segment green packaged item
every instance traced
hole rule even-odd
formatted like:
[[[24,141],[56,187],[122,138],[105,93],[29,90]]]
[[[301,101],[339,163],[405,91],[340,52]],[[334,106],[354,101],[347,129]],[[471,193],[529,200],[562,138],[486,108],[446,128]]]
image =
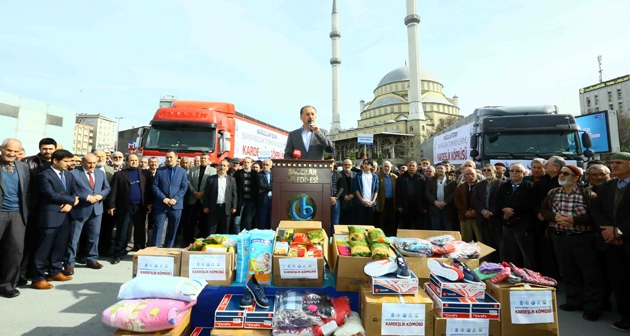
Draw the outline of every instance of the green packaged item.
[[[384,233],[381,229],[375,228],[376,229],[372,229],[368,230],[368,237],[371,244],[380,243],[388,243],[388,241]]]
[[[367,242],[363,241],[349,241],[351,256],[365,257],[369,257],[371,256],[371,252],[367,244]]]
[[[366,237],[365,233],[367,231],[363,228],[356,227],[352,226],[348,226],[349,234],[350,241],[366,241]]]
[[[279,229],[278,232],[276,239],[277,242],[286,242],[290,243],[293,241],[294,235],[294,229]]]
[[[221,244],[226,240],[227,240],[227,237],[220,235],[212,235],[206,238],[206,243],[209,244],[216,244],[220,245]]]
[[[389,245],[385,243],[376,243],[372,244],[371,254],[373,259],[387,259],[388,257]]]
[[[324,238],[323,231],[321,230],[312,230],[306,233],[312,245],[322,245],[323,243]]]

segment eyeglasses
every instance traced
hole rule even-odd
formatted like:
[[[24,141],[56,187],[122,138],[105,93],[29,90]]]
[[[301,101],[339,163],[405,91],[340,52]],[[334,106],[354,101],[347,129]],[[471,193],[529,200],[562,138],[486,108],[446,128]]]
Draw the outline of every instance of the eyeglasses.
[[[483,169],[484,172],[491,172],[494,170],[490,169]]]
[[[592,173],[590,174],[589,175],[589,176],[593,176],[594,177],[596,176],[601,177],[605,177],[609,175],[605,173],[598,173],[600,174]]]
[[[263,166],[270,166],[270,164],[263,164]]]
[[[575,176],[575,174],[572,174],[568,172],[564,171],[563,170],[560,174],[560,175],[565,176]]]
[[[523,171],[521,170],[511,170],[508,172],[513,173],[523,173]]]

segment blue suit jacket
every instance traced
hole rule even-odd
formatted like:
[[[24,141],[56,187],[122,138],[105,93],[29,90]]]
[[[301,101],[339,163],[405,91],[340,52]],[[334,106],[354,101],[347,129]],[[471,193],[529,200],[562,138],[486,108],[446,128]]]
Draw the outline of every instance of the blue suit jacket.
[[[88,219],[93,213],[96,217],[103,213],[103,201],[108,195],[111,189],[104,172],[98,168],[94,170],[94,178],[95,186],[93,190],[90,184],[88,178],[83,167],[79,167],[70,172],[74,178],[74,191],[77,197],[79,195],[79,203],[72,209],[71,214],[74,219],[79,220]],[[99,193],[104,199],[94,204],[87,201],[88,195],[98,195]]]
[[[363,196],[362,189],[369,186],[363,186],[362,175],[365,174],[361,171],[355,175],[353,183],[355,192],[359,192]],[[372,191],[372,195],[373,195],[379,192],[379,182],[378,177],[375,173],[371,173],[372,177],[372,185],[370,186]],[[357,204],[362,204],[359,198],[355,197]],[[374,202],[373,207],[377,205],[377,202]]]
[[[63,184],[52,168],[49,168],[40,173],[37,177],[37,187],[40,193],[40,217],[39,228],[53,228],[61,226],[65,220],[68,214],[59,212],[61,204],[68,204],[73,205],[75,201],[74,189],[74,177],[68,172],[64,173],[67,189],[64,189]]]
[[[152,188],[155,199],[154,207],[156,211],[164,210],[170,208],[162,202],[165,198],[174,199],[178,202],[171,208],[177,210],[182,210],[184,205],[184,199],[188,186],[188,178],[185,170],[179,166],[174,166],[175,172],[171,182],[167,166],[164,166],[157,169],[155,176],[154,176]]]

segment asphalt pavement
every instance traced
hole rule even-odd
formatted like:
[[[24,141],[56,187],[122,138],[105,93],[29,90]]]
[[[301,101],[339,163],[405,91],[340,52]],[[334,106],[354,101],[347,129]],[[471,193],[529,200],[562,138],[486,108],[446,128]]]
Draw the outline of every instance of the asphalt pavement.
[[[108,259],[100,259],[104,266],[100,271],[77,266],[73,280],[66,282],[53,282],[54,288],[49,290],[35,290],[28,287],[20,288],[21,295],[13,299],[0,298],[0,335],[5,336],[23,335],[34,336],[82,335],[99,336],[113,335],[115,329],[105,326],[101,321],[101,315],[104,309],[115,303],[120,285],[131,279],[132,267],[131,254],[116,265],[111,265]],[[558,312],[561,335],[589,336],[594,335],[625,335],[610,328],[611,323],[621,319],[617,312],[606,312],[598,322],[589,322],[582,319],[582,312]],[[558,299],[560,304],[564,302],[562,288],[559,288]]]

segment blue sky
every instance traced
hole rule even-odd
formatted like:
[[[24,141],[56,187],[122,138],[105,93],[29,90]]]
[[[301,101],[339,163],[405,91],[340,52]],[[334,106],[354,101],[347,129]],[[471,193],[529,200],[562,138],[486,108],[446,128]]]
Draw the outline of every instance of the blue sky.
[[[307,104],[317,106],[320,125],[329,129],[331,119],[330,18],[332,0],[257,0],[51,1],[25,1],[3,0],[0,4],[0,90],[85,113],[100,113],[112,118],[122,116],[120,130],[148,124],[156,109],[161,95],[174,94],[180,99],[233,102],[239,111],[289,130],[299,127],[298,109]],[[562,112],[579,114],[578,88],[597,83],[597,56],[602,54],[605,80],[630,73],[630,30],[627,25],[630,1],[564,1],[511,1],[507,0],[419,1],[420,27],[420,64],[442,81],[447,96],[459,95],[462,115],[470,114],[476,107],[487,105],[557,104]],[[404,64],[407,54],[404,0],[339,0],[341,31],[341,120],[343,129],[356,126],[360,99],[371,100],[376,84],[387,72]]]

